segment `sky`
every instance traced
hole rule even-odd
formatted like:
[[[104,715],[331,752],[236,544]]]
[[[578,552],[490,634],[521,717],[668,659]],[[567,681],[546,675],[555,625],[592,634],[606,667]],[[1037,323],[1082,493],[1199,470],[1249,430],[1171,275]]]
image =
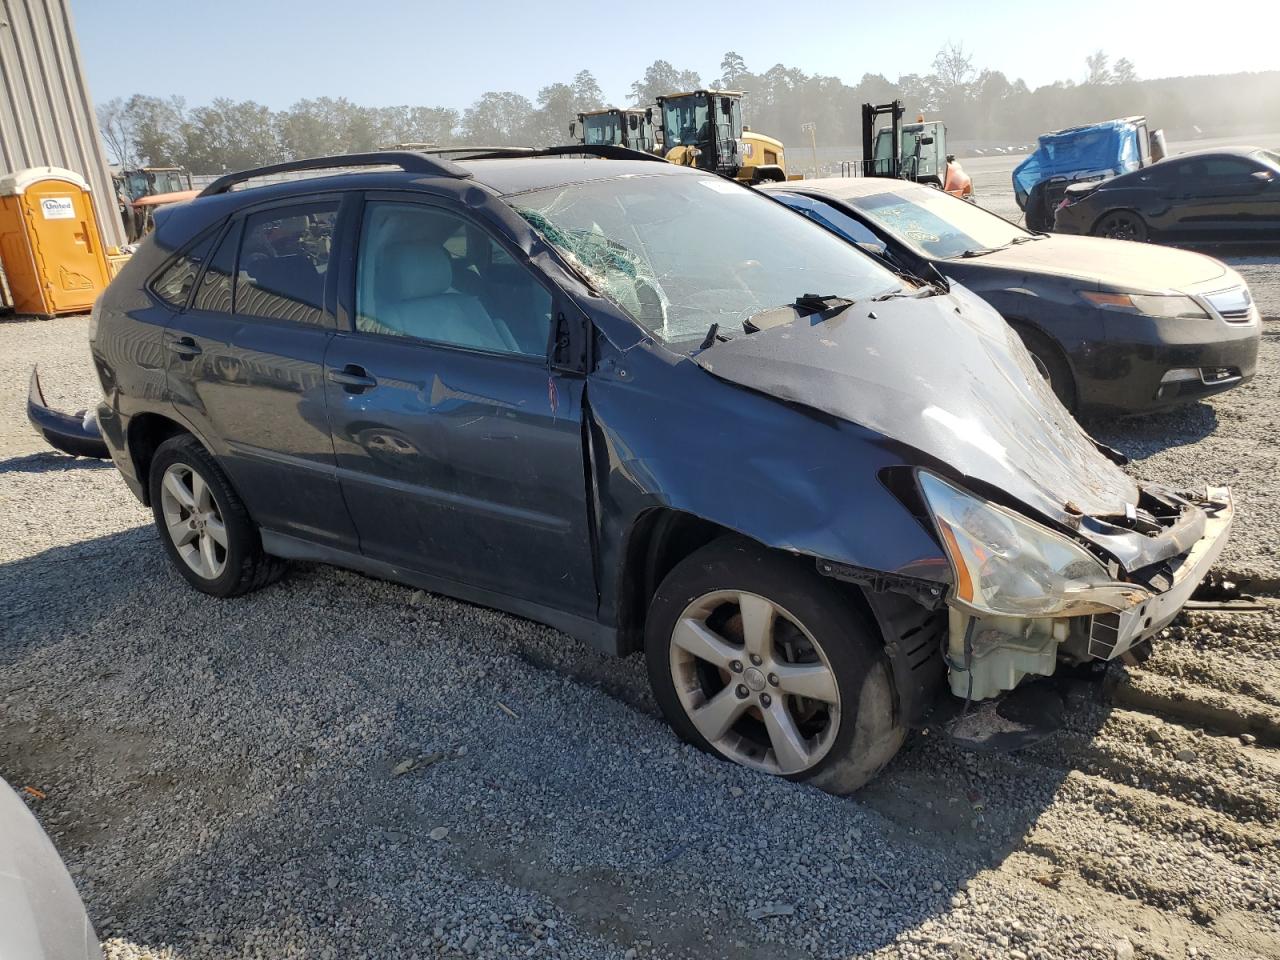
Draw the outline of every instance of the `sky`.
[[[1025,0],[915,0],[907,3],[830,0],[805,4],[727,0],[575,3],[564,0],[453,0],[449,3],[377,0],[70,0],[92,95],[97,103],[136,93],[182,96],[192,106],[220,97],[255,100],[277,110],[309,96],[343,96],[365,106],[416,105],[464,108],[486,91],[512,90],[534,99],[539,88],[590,69],[613,104],[625,104],[629,87],[656,58],[700,73],[705,83],[717,77],[723,52],[734,50],[758,73],[777,63],[855,83],[866,72],[885,74],[927,73],[937,50],[950,41],[972,53],[975,67],[997,69],[1034,87],[1062,79],[1083,79],[1086,55],[1101,47],[1114,58],[1129,57],[1141,78],[1280,69],[1280,46],[1275,45],[1275,20],[1261,30],[1257,13],[1269,5],[1228,0],[1209,14],[1202,0],[1073,0],[1065,4]]]

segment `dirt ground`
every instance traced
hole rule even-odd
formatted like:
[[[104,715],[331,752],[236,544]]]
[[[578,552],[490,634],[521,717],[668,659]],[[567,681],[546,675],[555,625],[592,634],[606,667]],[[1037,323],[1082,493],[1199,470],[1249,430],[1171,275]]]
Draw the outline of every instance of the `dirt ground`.
[[[1260,372],[1253,384],[1174,414],[1093,425],[1102,438],[1134,454],[1139,475],[1230,480],[1241,504],[1228,572],[1248,570],[1266,591],[1257,611],[1188,611],[1161,637],[1151,660],[1065,679],[1066,727],[1051,740],[1006,757],[962,751],[935,730],[916,733],[879,781],[848,799],[720,764],[679,743],[657,716],[638,657],[607,661],[568,637],[524,621],[325,567],[301,565],[280,585],[235,601],[216,602],[190,591],[167,565],[146,512],[107,465],[71,460],[44,449],[23,418],[27,370],[39,362],[50,401],[71,410],[96,399],[83,317],[46,322],[0,322],[0,777],[47,795],[31,804],[74,872],[110,958],[352,957],[837,958],[1280,960],[1280,611],[1272,594],[1279,575],[1280,318],[1265,325]],[[994,203],[997,174],[977,166],[980,197]],[[1280,270],[1270,261],[1249,265],[1266,290]]]

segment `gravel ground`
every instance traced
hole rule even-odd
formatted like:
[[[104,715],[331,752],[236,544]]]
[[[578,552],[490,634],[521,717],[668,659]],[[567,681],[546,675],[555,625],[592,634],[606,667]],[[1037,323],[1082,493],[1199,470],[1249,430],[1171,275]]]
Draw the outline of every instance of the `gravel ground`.
[[[966,753],[935,734],[915,734],[881,779],[854,798],[839,798],[721,764],[679,743],[656,714],[639,657],[608,661],[555,630],[328,567],[298,566],[283,583],[241,600],[215,601],[191,591],[166,563],[148,517],[108,465],[71,460],[42,448],[21,411],[29,365],[39,361],[49,401],[71,410],[95,399],[82,317],[48,322],[0,323],[0,777],[47,793],[32,804],[74,872],[110,958],[353,957],[820,957],[1280,959],[1280,609],[1184,614],[1145,664],[1070,681],[1067,729],[1037,747],[1009,757]],[[1255,383],[1180,413],[1092,426],[1102,437],[1135,455],[1137,474],[1189,482],[1201,476],[1235,484],[1241,516],[1222,568],[1266,579],[1280,574],[1276,469],[1280,324],[1269,324]]]

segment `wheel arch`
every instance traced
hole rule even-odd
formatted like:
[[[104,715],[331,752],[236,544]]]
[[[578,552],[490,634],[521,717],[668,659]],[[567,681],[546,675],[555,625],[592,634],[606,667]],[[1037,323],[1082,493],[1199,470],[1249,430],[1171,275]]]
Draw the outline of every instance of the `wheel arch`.
[[[917,724],[926,713],[945,675],[938,639],[946,634],[946,608],[930,609],[906,595],[827,575],[832,588],[844,597],[868,623],[879,630],[890,668],[899,714],[907,724]],[[642,513],[633,524],[626,539],[619,574],[618,621],[618,653],[624,655],[643,649],[645,624],[651,600],[663,579],[681,560],[717,538],[733,537],[750,541],[769,551],[794,557],[802,556],[772,547],[732,529],[678,509],[657,506]]]
[[[1071,386],[1076,405],[1080,404],[1080,374],[1069,352],[1065,349],[1060,340],[1040,324],[1024,316],[1006,316],[1006,321],[1026,344],[1025,332],[1045,342],[1065,367],[1071,378]]]
[[[192,436],[213,455],[208,444],[188,427],[175,419],[152,411],[135,414],[130,420],[125,437],[130,459],[142,490],[143,505],[151,506],[150,486],[148,481],[150,466],[156,451],[164,442],[175,436],[182,435]]]

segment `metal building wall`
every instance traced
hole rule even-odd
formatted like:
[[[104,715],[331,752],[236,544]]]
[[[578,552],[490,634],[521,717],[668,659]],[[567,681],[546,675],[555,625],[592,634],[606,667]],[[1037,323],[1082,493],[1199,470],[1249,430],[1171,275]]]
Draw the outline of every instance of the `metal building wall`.
[[[110,246],[126,242],[99,133],[94,107],[83,72],[68,0],[0,0],[0,172],[44,165],[64,167],[80,173],[90,183],[94,205],[105,243]]]

